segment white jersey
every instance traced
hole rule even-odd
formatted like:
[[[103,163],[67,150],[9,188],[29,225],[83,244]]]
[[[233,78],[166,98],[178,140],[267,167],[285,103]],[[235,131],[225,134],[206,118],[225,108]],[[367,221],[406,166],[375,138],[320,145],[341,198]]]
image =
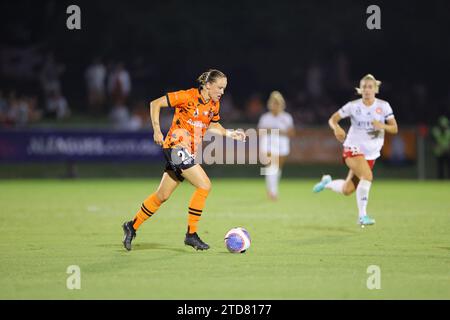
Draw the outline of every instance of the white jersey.
[[[282,131],[286,131],[289,129],[294,127],[293,118],[289,113],[283,111],[277,115],[270,112],[268,112],[262,115],[259,121],[258,126],[259,129],[278,129]],[[272,139],[272,134],[262,135],[260,141],[260,145],[261,151],[265,152],[269,152],[273,154],[277,154],[281,156],[285,156],[289,154],[290,150],[290,141],[288,136],[284,135],[279,135],[279,139]]]
[[[362,152],[367,160],[372,160],[377,159],[380,155],[380,151],[384,143],[384,130],[376,131],[371,123],[375,120],[384,123],[388,120],[394,118],[393,110],[392,109],[388,102],[379,99],[375,99],[374,103],[370,106],[363,105],[362,98],[354,101],[349,102],[338,111],[341,118],[351,117],[351,125],[344,143],[344,147],[356,147]]]

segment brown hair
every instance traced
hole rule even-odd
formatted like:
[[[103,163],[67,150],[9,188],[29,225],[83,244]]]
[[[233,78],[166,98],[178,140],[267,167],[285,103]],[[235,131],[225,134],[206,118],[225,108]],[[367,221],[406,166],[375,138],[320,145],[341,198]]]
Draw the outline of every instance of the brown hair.
[[[204,87],[206,84],[207,83],[212,83],[216,81],[217,79],[222,78],[226,78],[226,75],[222,72],[218,70],[214,69],[209,69],[209,70],[205,72],[201,75],[198,77],[197,82],[199,82],[200,86],[200,89]]]

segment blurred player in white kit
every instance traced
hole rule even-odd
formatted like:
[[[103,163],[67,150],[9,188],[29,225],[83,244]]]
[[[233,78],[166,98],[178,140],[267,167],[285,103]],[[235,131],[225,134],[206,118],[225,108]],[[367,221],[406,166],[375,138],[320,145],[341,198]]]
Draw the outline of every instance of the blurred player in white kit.
[[[278,186],[282,173],[282,169],[290,152],[290,137],[294,137],[295,133],[293,119],[291,115],[285,111],[286,105],[285,100],[280,92],[273,91],[268,100],[267,105],[269,112],[264,113],[259,119],[258,128],[267,130],[260,130],[259,150],[262,156],[269,158],[270,162],[266,169],[267,169],[265,177],[268,196],[270,200],[277,200],[278,196]]]

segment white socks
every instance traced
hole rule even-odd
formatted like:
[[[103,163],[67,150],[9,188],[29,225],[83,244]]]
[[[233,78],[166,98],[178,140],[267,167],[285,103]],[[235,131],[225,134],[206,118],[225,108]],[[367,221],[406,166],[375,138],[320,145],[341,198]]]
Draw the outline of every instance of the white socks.
[[[333,180],[326,185],[325,188],[328,189],[329,189],[337,193],[343,194],[343,187],[345,183],[345,180],[341,179],[337,180]]]
[[[277,196],[278,194],[278,187],[281,176],[282,171],[279,167],[277,171],[276,168],[273,168],[267,172],[273,174],[267,174],[265,177],[267,189],[273,196]]]
[[[363,217],[367,215],[366,209],[368,204],[369,194],[372,182],[367,180],[361,179],[356,189],[356,195],[357,205],[359,213],[359,218]],[[346,181],[341,179],[339,180],[333,180],[324,187],[333,191],[337,193],[343,194],[343,188]]]
[[[366,210],[368,202],[369,194],[372,182],[367,180],[360,180],[360,181],[356,190],[356,194],[357,204],[359,212],[359,216],[360,218],[364,216],[367,214]]]

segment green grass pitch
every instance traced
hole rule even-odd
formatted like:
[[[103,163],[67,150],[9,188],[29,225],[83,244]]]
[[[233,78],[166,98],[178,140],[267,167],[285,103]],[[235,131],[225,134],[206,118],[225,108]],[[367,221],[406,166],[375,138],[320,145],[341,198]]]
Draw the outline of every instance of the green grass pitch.
[[[370,195],[369,212],[378,222],[375,226],[362,229],[357,226],[356,202],[354,196],[344,197],[328,191],[316,195],[310,192],[315,180],[282,180],[279,201],[275,203],[267,201],[263,179],[226,179],[212,178],[213,188],[199,225],[199,234],[213,248],[203,253],[183,245],[186,228],[188,202],[194,189],[186,182],[177,189],[173,196],[138,232],[133,251],[127,252],[123,249],[121,224],[132,217],[145,197],[157,187],[158,180],[6,180],[0,182],[1,215],[0,236],[0,299],[450,299],[450,183],[407,181],[375,181]],[[223,235],[234,226],[246,226],[252,237],[252,247],[244,254],[229,254],[223,244]],[[81,269],[81,290],[70,290],[66,288],[67,267],[75,264]],[[366,283],[371,274],[366,271],[372,264],[380,267],[380,289],[368,290]]]

